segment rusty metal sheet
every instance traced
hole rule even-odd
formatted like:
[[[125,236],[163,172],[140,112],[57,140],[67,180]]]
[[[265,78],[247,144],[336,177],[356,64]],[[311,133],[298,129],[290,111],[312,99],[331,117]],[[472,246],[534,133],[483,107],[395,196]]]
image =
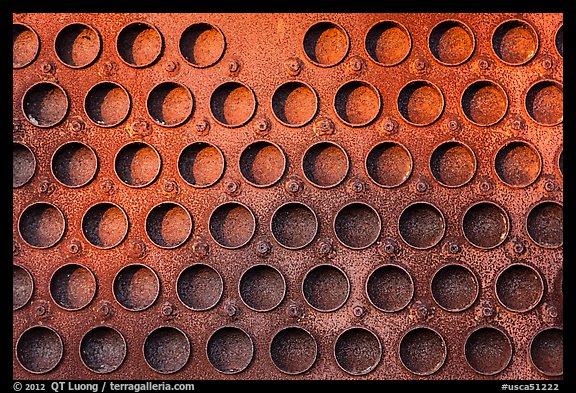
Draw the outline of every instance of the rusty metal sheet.
[[[13,13],[13,375],[15,379],[132,379],[249,380],[332,379],[559,380],[563,378],[563,197],[563,23],[561,14],[455,13],[178,13]]]

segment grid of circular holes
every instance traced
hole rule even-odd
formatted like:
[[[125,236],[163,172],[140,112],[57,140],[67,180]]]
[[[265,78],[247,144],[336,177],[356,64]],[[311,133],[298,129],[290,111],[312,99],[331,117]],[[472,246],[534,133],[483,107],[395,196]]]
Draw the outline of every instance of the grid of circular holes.
[[[351,127],[361,127],[369,125],[379,114],[381,110],[381,97],[377,88],[366,81],[353,80],[347,82],[340,86],[335,95],[333,104],[335,112],[340,120],[347,125]]]
[[[12,281],[13,289],[13,311],[20,309],[27,305],[32,297],[34,290],[34,283],[32,275],[27,269],[22,266],[13,263],[13,277]]]
[[[53,274],[50,281],[50,295],[56,304],[65,310],[70,311],[78,311],[88,306],[96,295],[97,287],[96,278],[90,269],[80,264],[72,263],[59,267]]]
[[[420,80],[416,80],[408,83],[400,90],[397,100],[397,107],[398,111],[404,120],[408,123],[415,126],[426,126],[432,124],[439,118],[444,110],[445,102],[444,96],[441,90],[432,82]]]
[[[526,187],[535,182],[541,172],[542,166],[542,160],[539,152],[531,143],[521,140],[513,140],[504,144],[498,151],[495,157],[494,166],[496,174],[503,183],[511,187],[518,188]]]
[[[273,364],[282,372],[291,375],[302,374],[311,368],[317,359],[318,347],[316,340],[308,331],[299,327],[294,326],[284,328],[275,334],[270,345],[270,354]]]
[[[220,149],[215,145],[207,142],[195,142],[185,147],[180,154],[178,160],[178,170],[180,175],[186,183],[195,188],[206,188],[211,186],[220,180],[224,172],[226,163],[224,155]]]
[[[87,67],[95,61],[101,50],[101,40],[98,31],[92,27],[88,25],[80,23],[73,23],[66,26],[59,31],[55,40],[55,51],[58,58],[65,65],[72,68],[80,68]]]
[[[193,219],[191,215],[185,207],[175,202],[162,202],[153,207],[149,212],[146,218],[146,233],[150,240],[157,246],[164,249],[171,249],[179,247],[187,241],[194,228]]]
[[[46,81],[38,82],[27,89],[22,99],[22,110],[26,119],[32,124],[37,127],[44,128],[54,127],[64,120],[69,108],[69,99],[64,89],[56,83]]]
[[[243,330],[236,327],[226,326],[215,331],[208,340],[206,349],[208,359],[215,369],[224,374],[236,374],[245,370],[251,362],[254,354],[254,346],[252,338]]]
[[[477,278],[470,268],[463,265],[453,263],[442,266],[435,272],[431,281],[431,291],[434,301],[442,308],[451,312],[458,312],[466,310],[474,304],[479,294],[480,286]]]
[[[209,67],[217,63],[223,55],[226,47],[225,37],[221,30],[216,26],[206,23],[195,23],[186,28],[180,36],[179,47],[180,52],[183,57],[192,67],[203,68]]]
[[[243,247],[252,239],[256,229],[256,218],[252,211],[244,204],[237,202],[225,202],[214,209],[210,216],[209,223],[209,227],[210,235],[217,244],[226,249],[235,249]]]
[[[16,344],[16,357],[20,365],[29,372],[35,374],[44,374],[54,369],[60,362],[63,356],[64,348],[63,342],[61,336],[52,328],[45,326],[33,326],[22,333],[19,337]]]
[[[482,326],[477,328],[468,335],[464,347],[465,358],[469,366],[476,372],[483,375],[496,375],[505,369],[511,361],[513,352],[512,343],[507,334],[499,328],[491,326]]]
[[[544,283],[542,278],[538,271],[528,265],[519,263],[516,263],[508,266],[498,274],[495,284],[495,291],[498,301],[506,308],[511,311],[520,313],[529,311],[536,307],[544,295]]]
[[[40,40],[36,32],[31,27],[21,23],[13,23],[13,47],[12,51],[13,55],[13,68],[17,69],[25,67],[30,64],[36,59],[40,46]]]
[[[79,142],[67,142],[60,146],[54,153],[51,159],[51,167],[52,173],[58,182],[67,187],[76,188],[84,186],[91,182],[96,175],[98,168],[98,159],[94,150],[89,145]]]
[[[477,165],[476,157],[472,149],[464,143],[455,141],[449,141],[442,143],[434,149],[429,162],[430,171],[435,180],[444,186],[450,188],[462,187],[470,181],[476,173]]]
[[[389,142],[382,142],[372,147],[367,156],[365,162],[365,169],[368,176],[374,183],[383,188],[392,188],[397,187],[405,183],[411,175],[413,167],[413,159],[408,149],[400,143],[388,141]]]
[[[447,347],[444,338],[436,330],[426,327],[416,327],[406,332],[401,339],[399,343],[398,352],[401,363],[407,370],[414,374],[423,376],[432,374],[438,371],[443,365],[447,356]]]
[[[161,55],[163,48],[163,39],[161,34],[157,28],[149,24],[142,22],[135,22],[129,24],[122,28],[117,37],[116,48],[118,54],[121,60],[129,66],[137,68],[142,68],[152,65]]]
[[[371,206],[362,202],[352,202],[342,207],[337,213],[334,218],[333,229],[338,241],[348,248],[356,250],[364,249],[374,244],[379,237],[381,232],[381,218],[377,211]]]
[[[563,119],[563,86],[558,82],[551,80],[542,80],[532,85],[527,92],[525,99],[525,109],[532,120],[540,125],[547,126],[553,126],[562,123]]]
[[[80,345],[80,357],[84,365],[90,370],[95,373],[102,374],[111,373],[120,367],[124,361],[127,353],[127,344],[125,338],[119,331],[112,327],[106,326],[98,326],[87,332],[82,338]]]
[[[37,166],[37,161],[35,155],[29,147],[21,143],[13,142],[13,147],[12,151],[13,159],[13,188],[18,188],[23,186],[29,182],[35,174]]]
[[[149,367],[155,371],[162,374],[172,374],[182,369],[187,363],[190,357],[191,349],[191,344],[186,334],[181,330],[175,327],[169,326],[162,326],[151,332],[147,337],[144,343],[143,350],[144,358]]]
[[[229,81],[218,86],[211,95],[210,100],[210,110],[213,117],[220,125],[232,128],[239,127],[247,123],[253,116],[256,110],[257,103],[255,94],[249,86],[235,81]]]
[[[315,212],[308,206],[299,202],[287,202],[276,209],[272,217],[270,225],[272,234],[274,238],[282,247],[293,250],[303,248],[310,244],[316,236],[319,226],[318,219]]]
[[[149,115],[155,123],[163,127],[175,127],[181,125],[188,120],[192,114],[194,107],[194,99],[192,93],[186,85],[174,82],[161,82],[152,88],[148,95],[146,103],[146,107]]]
[[[526,230],[531,240],[539,246],[545,248],[557,248],[563,246],[563,205],[554,201],[541,201],[531,208],[526,219]]]
[[[205,311],[214,307],[219,301],[223,293],[224,284],[221,275],[213,268],[205,264],[194,264],[184,269],[178,277],[176,287],[177,295],[181,302],[187,307],[195,311]]]
[[[314,267],[307,272],[302,283],[302,292],[307,303],[316,310],[322,312],[332,312],[342,307],[347,300],[350,293],[350,283],[348,278],[344,272],[339,268],[332,265],[322,264]]]
[[[270,311],[279,306],[284,298],[286,291],[286,283],[283,275],[278,269],[270,265],[261,264],[250,267],[242,273],[238,286],[238,291],[243,302],[251,309],[255,311],[262,312]]]
[[[350,44],[347,32],[340,26],[332,22],[322,21],[311,26],[304,35],[303,42],[303,48],[306,58],[315,65],[321,67],[331,67],[337,65],[345,58],[348,53]]]
[[[336,361],[340,368],[349,374],[358,376],[367,374],[375,369],[381,360],[382,354],[382,346],[378,337],[371,331],[367,329],[359,327],[354,327],[346,330],[339,334],[334,345],[334,354]]]
[[[20,215],[18,223],[18,229],[21,237],[30,247],[42,249],[49,248],[57,244],[63,238],[66,228],[66,220],[64,215],[60,209],[54,205],[46,202],[38,202],[27,206]]]
[[[510,230],[509,216],[503,208],[493,202],[487,201],[482,201],[474,204],[467,209],[462,219],[462,229],[464,236],[469,243],[478,248],[483,249],[492,249],[502,244],[507,237]]]
[[[492,49],[500,60],[508,65],[515,66],[525,64],[533,58],[538,50],[539,42],[538,36],[535,30],[531,25],[524,21],[515,19],[506,21],[500,24],[493,33],[492,38]]]
[[[443,213],[435,206],[426,202],[415,202],[406,207],[402,212],[398,220],[398,231],[402,239],[410,246],[416,249],[428,249],[434,247],[441,241],[444,236],[446,228],[446,223]]]
[[[470,58],[475,48],[475,38],[473,32],[467,25],[460,21],[454,20],[446,20],[437,24],[431,31],[428,38],[428,47],[435,59],[443,65],[452,66],[456,66],[464,63]]]
[[[132,142],[125,145],[117,152],[114,161],[114,169],[117,176],[124,184],[130,187],[138,188],[147,186],[154,182],[160,172],[162,164],[162,160],[158,151],[151,145],[140,141],[138,142]]]
[[[370,302],[378,309],[384,312],[397,312],[403,310],[412,300],[414,293],[414,282],[410,273],[405,269],[397,265],[387,264],[377,268],[370,274],[366,283],[366,293]]]
[[[128,217],[123,208],[115,204],[107,202],[99,203],[92,206],[87,210],[82,219],[82,232],[87,241],[94,246],[101,249],[109,249],[118,246],[124,239],[128,233],[129,223]]]
[[[469,85],[464,91],[461,97],[461,107],[466,118],[472,123],[478,126],[491,126],[502,120],[508,110],[508,97],[505,91],[500,85],[495,82],[486,80],[479,80]]]
[[[393,66],[402,62],[408,55],[412,46],[412,41],[408,30],[400,23],[393,21],[382,21],[376,23],[370,28],[365,37],[365,49],[370,58],[379,65],[384,66]]]
[[[143,311],[150,307],[156,300],[159,295],[160,289],[160,282],[157,274],[150,268],[141,264],[132,264],[122,268],[115,276],[113,286],[113,294],[117,302],[124,308],[130,311]]]
[[[240,155],[238,164],[240,169],[240,172],[245,181],[255,187],[261,188],[270,187],[279,181],[286,171],[287,161],[286,155],[280,146],[272,142],[260,140],[262,141],[256,141],[250,144],[244,149]]]
[[[559,328],[554,327],[543,329],[536,334],[530,342],[529,353],[530,360],[533,366],[541,373],[547,376],[559,376],[563,375],[563,330]]]
[[[307,180],[313,185],[318,188],[325,189],[335,187],[341,183],[346,177],[350,168],[350,162],[347,152],[339,145],[333,142],[323,141],[314,144],[307,149],[302,160],[302,171]]]
[[[128,116],[132,105],[130,96],[128,92],[124,87],[117,83],[108,81],[104,81],[92,86],[86,95],[84,105],[85,112],[89,119],[95,124],[100,127],[113,127],[122,123]]]
[[[290,127],[302,127],[310,122],[316,114],[318,110],[318,97],[316,92],[309,84],[299,81],[290,81],[283,84],[276,89],[272,97],[272,111],[277,120],[284,125]]]

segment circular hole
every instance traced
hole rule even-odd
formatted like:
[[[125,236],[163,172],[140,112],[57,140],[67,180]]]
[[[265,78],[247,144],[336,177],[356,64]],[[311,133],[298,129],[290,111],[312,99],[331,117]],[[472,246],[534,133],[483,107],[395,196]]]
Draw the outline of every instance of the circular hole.
[[[554,202],[542,202],[533,207],[529,213],[526,222],[527,231],[531,239],[537,244],[542,247],[549,248],[554,248],[562,246],[563,242],[563,208],[561,204]]]
[[[430,51],[437,61],[444,65],[453,66],[460,65],[469,59],[473,52],[475,47],[475,39],[472,30],[466,25],[460,21],[446,20],[436,25],[432,30],[428,39],[428,44]]]
[[[25,306],[30,300],[33,294],[34,288],[34,284],[32,276],[30,272],[26,269],[18,265],[13,264],[13,278],[12,282],[13,288],[13,310],[17,310]]]
[[[305,54],[309,60],[314,64],[321,67],[331,67],[341,62],[347,54],[349,49],[349,39],[345,30],[337,24],[331,22],[323,21],[315,24],[308,29],[303,40],[303,47]]]
[[[151,241],[159,247],[167,249],[181,246],[189,237],[193,230],[193,226],[192,217],[188,211],[183,206],[176,203],[168,202],[157,204],[148,214],[146,220],[146,232]]]
[[[368,154],[365,162],[367,174],[373,182],[382,187],[389,188],[398,187],[408,180],[412,172],[413,164],[412,157],[409,151],[401,144],[394,142],[382,142],[373,147]]]
[[[306,330],[298,327],[288,327],[279,331],[273,338],[270,347],[270,356],[275,366],[282,372],[293,375],[303,373],[310,369],[316,360],[317,354],[317,343],[313,336]]]
[[[507,213],[499,206],[491,202],[480,202],[471,206],[464,215],[462,224],[464,237],[474,246],[481,249],[492,249],[502,244],[508,235],[510,227]]]
[[[191,345],[189,340],[185,333],[174,327],[160,327],[151,332],[145,340],[143,352],[146,363],[155,371],[164,374],[169,374],[174,373],[182,369],[189,360],[191,351]]]
[[[410,35],[407,29],[402,25],[396,22],[390,21],[383,21],[377,23],[371,27],[366,36],[365,41],[365,49],[369,56],[377,63],[383,66],[393,66],[398,64],[404,60],[408,55],[411,49],[412,44]]]
[[[245,148],[242,152],[239,159],[239,165],[242,176],[248,183],[256,187],[267,187],[271,186],[280,180],[284,173],[286,168],[286,157],[280,146],[270,142],[264,141],[256,141]]]
[[[223,175],[225,168],[225,159],[223,154],[217,146],[204,142],[194,142],[186,147],[181,153],[178,160],[178,169],[181,177],[191,186],[197,188],[205,188],[214,185]]]
[[[418,202],[410,205],[404,209],[399,218],[398,226],[399,234],[406,243],[412,247],[418,249],[428,249],[433,247],[439,243],[445,234],[446,225],[444,217],[441,211],[433,205],[425,202]]]
[[[113,328],[106,326],[99,326],[91,330],[84,335],[80,344],[80,356],[82,361],[87,368],[96,373],[102,374],[112,372],[119,368],[125,359],[127,351],[127,345],[123,335]]]
[[[465,90],[462,96],[461,103],[464,114],[469,121],[478,126],[490,126],[499,122],[506,114],[508,107],[508,98],[505,92],[501,86],[491,81],[477,81],[468,86]]]
[[[25,331],[19,338],[16,347],[16,355],[18,360],[22,367],[31,373],[38,374],[46,373],[52,370],[58,365],[62,358],[64,349],[62,340],[59,334],[51,328],[43,326],[34,326]]]
[[[431,124],[439,118],[444,109],[444,97],[440,89],[435,85],[430,82],[424,81],[412,81],[403,87],[400,92],[397,100],[398,110],[404,120],[410,124],[417,126],[425,126]]]
[[[95,177],[98,167],[98,160],[95,151],[88,145],[78,142],[68,142],[58,148],[52,157],[51,168],[54,176],[60,183],[68,187],[76,188],[86,185]]]
[[[65,26],[58,34],[55,40],[55,51],[59,60],[66,65],[72,68],[81,68],[90,65],[97,57],[101,49],[101,41],[98,32],[93,28],[87,25],[79,23],[76,23]]]
[[[563,174],[563,150],[562,150],[559,155],[558,162],[559,169],[561,173],[562,176]]]
[[[534,308],[539,303],[543,296],[544,292],[544,284],[540,275],[537,271],[527,265],[519,264],[513,264],[505,269],[498,275],[495,286],[496,294],[500,302],[508,309],[515,312],[526,312]]]
[[[277,307],[282,301],[285,295],[286,289],[286,284],[283,275],[274,267],[267,265],[257,265],[250,268],[243,273],[239,283],[239,291],[242,301],[251,309],[262,312],[271,310]]]
[[[213,211],[210,217],[209,224],[210,233],[215,242],[219,244],[222,248],[233,249],[240,248],[248,243],[254,235],[256,226],[256,218],[250,209],[246,206],[237,202],[229,202],[220,205]]]
[[[494,32],[492,38],[492,47],[496,55],[505,63],[509,65],[520,65],[525,63],[533,58],[537,51],[539,43],[537,34],[533,27],[524,21],[516,20],[509,20],[499,25]]]
[[[411,330],[404,335],[400,343],[399,351],[401,363],[411,372],[417,375],[431,375],[440,369],[446,360],[447,350],[445,342],[442,336],[435,331],[429,328],[419,327]]]
[[[398,266],[392,265],[386,265],[378,268],[371,273],[366,284],[366,292],[371,303],[378,309],[385,312],[396,312],[405,308],[411,302],[414,292],[414,283],[409,273],[404,269]]]
[[[218,62],[221,58],[224,52],[226,45],[224,36],[218,27],[205,23],[195,23],[186,28],[180,37],[179,46],[180,52],[186,61],[194,67],[203,68],[211,66]]]
[[[129,94],[125,88],[117,83],[104,81],[95,85],[90,89],[85,98],[85,111],[90,120],[95,124],[101,127],[112,127],[118,125],[124,121],[127,117],[131,107],[131,100]]]
[[[145,67],[150,65],[156,61],[162,52],[163,42],[160,32],[154,26],[141,22],[135,22],[124,27],[120,32],[117,39],[117,51],[121,59],[128,65],[134,67]]]
[[[114,296],[120,305],[130,311],[142,311],[150,307],[155,301],[159,294],[160,288],[159,278],[153,270],[143,265],[133,264],[125,267],[118,272],[114,280],[113,291]]]
[[[40,45],[40,41],[36,32],[28,26],[18,23],[13,23],[13,68],[22,68],[28,65],[34,61],[38,53]]]
[[[177,294],[181,302],[190,309],[197,311],[203,311],[211,309],[217,304],[221,297],[223,292],[223,280],[220,274],[216,270],[209,266],[204,264],[195,264],[184,269],[180,274],[177,281]]]
[[[538,370],[540,372],[548,376],[559,376],[563,374],[563,330],[556,328],[551,328],[540,331],[532,340],[530,346],[530,358],[533,364]]]
[[[497,175],[501,181],[509,186],[518,188],[525,187],[533,183],[537,178],[541,171],[541,159],[540,155],[534,146],[524,141],[513,141],[505,144],[498,152],[495,158],[495,170]]]
[[[465,357],[468,363],[477,373],[485,375],[494,375],[505,369],[511,360],[513,351],[511,341],[505,333],[498,329],[491,327],[481,327],[470,334],[465,343]]]
[[[97,287],[96,279],[93,273],[87,268],[78,264],[68,264],[59,268],[53,275],[50,282],[50,293],[55,303],[64,309],[70,311],[76,311],[84,308],[92,301],[96,293]]]
[[[35,157],[30,148],[20,143],[13,143],[13,148],[12,152],[13,156],[13,188],[21,187],[30,181],[35,174],[37,162]]]
[[[128,231],[128,218],[124,210],[115,204],[106,202],[94,205],[87,210],[82,219],[82,231],[88,242],[98,248],[107,249],[118,246],[124,239]]]
[[[304,204],[297,202],[288,202],[279,207],[274,213],[271,222],[271,231],[276,241],[282,246],[288,249],[299,249],[305,247],[311,243],[316,235],[318,230],[318,223],[317,216],[311,208]]]
[[[63,88],[56,84],[51,82],[38,82],[29,88],[24,95],[23,100],[23,113],[29,122],[38,127],[46,128],[54,126],[60,123],[65,117],[68,111],[69,103],[68,98]]]
[[[374,243],[379,237],[381,229],[381,220],[376,210],[371,206],[364,203],[357,202],[348,204],[338,211],[334,220],[334,231],[337,238],[344,246],[353,249],[363,249],[368,247]]]
[[[302,289],[305,299],[310,306],[315,309],[322,312],[329,312],[334,311],[341,307],[347,301],[350,291],[350,283],[348,278],[342,270],[334,266],[328,265],[320,265],[311,269],[306,275],[303,281]]]
[[[559,124],[563,121],[563,89],[562,85],[554,81],[541,81],[534,84],[529,90],[527,94],[525,103],[527,112],[534,121],[541,125],[547,126],[551,126]]]
[[[251,119],[256,109],[256,98],[254,92],[247,86],[238,82],[225,82],[216,88],[212,94],[210,100],[210,108],[212,115],[217,122],[222,125],[228,127],[238,127],[243,125]]]
[[[20,217],[18,226],[21,237],[30,246],[36,248],[48,248],[53,246],[60,241],[64,234],[66,227],[66,220],[61,210],[55,206],[51,204],[43,202],[39,202],[28,206],[22,213]]]
[[[217,370],[225,374],[236,374],[246,369],[252,360],[254,352],[254,345],[252,340],[249,335],[240,328],[232,327],[223,327],[213,333],[207,343],[207,353],[209,361]]]
[[[115,171],[120,180],[128,186],[137,188],[149,185],[156,179],[160,171],[162,165],[160,156],[156,149],[150,145],[143,142],[133,142],[125,145],[117,152],[115,159]]]
[[[310,122],[316,113],[318,108],[318,98],[313,88],[307,84],[297,81],[291,81],[285,83],[276,89],[272,98],[272,109],[275,116],[281,123],[289,127],[301,127]]]
[[[557,50],[561,57],[562,56],[563,58],[563,24],[558,30],[555,37],[555,45]]]
[[[382,346],[377,336],[369,330],[362,328],[349,328],[339,335],[335,343],[334,350],[336,360],[338,364],[343,370],[352,375],[364,375],[374,370],[380,361],[382,353]]]
[[[455,264],[449,264],[440,268],[434,275],[431,282],[431,292],[434,299],[439,306],[447,311],[456,312],[463,311],[469,308],[477,299],[479,292],[479,284],[477,279],[473,272],[468,268],[464,266]]]
[[[310,147],[304,154],[302,164],[304,174],[306,178],[310,183],[319,188],[329,188],[334,187],[341,183],[345,178],[348,172],[350,164],[348,156],[345,150],[337,144],[330,142],[318,142]]]
[[[188,88],[181,84],[173,82],[162,82],[154,87],[150,92],[147,99],[147,109],[150,116],[158,125],[165,127],[174,127],[182,124],[191,116],[194,106],[194,100],[192,94]]]
[[[436,148],[432,154],[430,160],[430,169],[433,176],[440,184],[451,188],[460,187],[468,183],[472,178],[476,171],[477,162],[474,152],[466,145],[460,142],[451,141],[443,143]]]
[[[381,99],[379,91],[372,85],[363,81],[349,81],[340,87],[337,92],[334,99],[334,107],[337,115],[344,123],[352,127],[356,127],[365,126],[372,122],[378,115],[381,109]]]

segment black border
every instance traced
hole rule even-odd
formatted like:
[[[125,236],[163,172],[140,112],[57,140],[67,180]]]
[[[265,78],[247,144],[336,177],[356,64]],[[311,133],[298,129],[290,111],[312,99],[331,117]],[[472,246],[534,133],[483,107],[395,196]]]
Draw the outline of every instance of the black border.
[[[342,12],[350,13],[379,12],[506,12],[520,13],[559,12],[564,14],[564,38],[567,50],[564,55],[564,68],[569,71],[563,74],[564,96],[566,100],[563,127],[570,132],[564,132],[564,149],[570,151],[565,155],[564,172],[564,183],[569,184],[564,189],[564,216],[573,222],[576,217],[571,201],[574,197],[574,168],[576,161],[571,153],[574,144],[569,142],[576,130],[573,89],[576,85],[575,68],[576,40],[572,39],[576,31],[576,2],[572,0],[540,0],[536,2],[525,0],[468,0],[455,3],[428,0],[423,4],[413,0],[405,1],[368,0],[361,2],[354,0],[310,1],[298,3],[292,0],[272,1],[223,0],[217,1],[196,0],[148,1],[131,2],[120,0],[107,1],[103,0],[80,1],[76,0],[1,0],[3,37],[7,39],[13,13],[34,12],[219,12],[227,13],[244,12]],[[389,389],[393,392],[402,389],[437,389],[460,392],[467,388],[480,389],[487,392],[502,391],[503,384],[520,385],[534,384],[534,390],[538,390],[536,384],[558,384],[558,391],[575,388],[572,361],[575,347],[573,334],[572,312],[575,308],[573,297],[574,293],[571,283],[576,272],[573,242],[564,241],[563,249],[564,255],[563,277],[567,278],[568,284],[563,286],[565,314],[563,324],[565,343],[564,373],[563,380],[512,381],[500,380],[410,380],[406,381],[332,380],[293,380],[263,381],[230,380],[204,381],[162,381],[171,385],[188,382],[194,383],[196,392],[218,389],[233,389],[268,390],[276,387],[321,389],[350,388],[358,387],[369,391],[373,389]],[[13,329],[10,323],[11,318],[3,317],[2,322],[1,364],[6,365],[0,372],[0,377],[7,383],[2,385],[14,392],[14,380],[10,377],[12,369],[8,370],[8,365],[12,365],[12,343]],[[7,271],[10,245],[6,244],[2,249],[6,256],[2,265],[5,270],[1,277],[9,282],[0,286],[5,293],[0,299],[10,299],[10,277]],[[12,131],[11,116],[5,116],[2,137],[9,139]],[[1,305],[4,309],[3,316],[12,315],[11,304],[5,300]],[[12,114],[12,102],[5,92],[3,106]],[[5,178],[2,184],[9,188],[8,169],[10,163],[6,162],[6,170],[0,173]],[[7,75],[12,72],[8,56],[2,56]],[[7,234],[11,233],[12,221],[5,218],[4,223]],[[51,380],[29,382],[44,382],[49,393]],[[1,91],[12,91],[13,87],[3,80],[7,87]],[[100,389],[102,382],[88,380],[87,383],[98,383]],[[10,154],[4,154],[3,159],[9,161]],[[12,190],[6,189],[6,196],[12,195]],[[13,235],[4,237],[7,244]],[[127,382],[143,383],[147,381],[118,381]],[[13,209],[12,197],[8,205]],[[6,140],[4,147],[9,146],[10,141]],[[7,41],[4,48],[10,48]]]

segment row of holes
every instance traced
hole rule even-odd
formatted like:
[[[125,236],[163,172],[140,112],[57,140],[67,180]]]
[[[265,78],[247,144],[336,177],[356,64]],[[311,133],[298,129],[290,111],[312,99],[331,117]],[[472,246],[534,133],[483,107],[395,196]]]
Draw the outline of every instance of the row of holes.
[[[540,303],[545,291],[543,279],[536,269],[523,263],[514,263],[502,270],[497,276],[493,286],[498,301],[508,310],[520,313],[530,311]],[[446,264],[435,271],[429,284],[432,297],[439,307],[450,312],[461,312],[471,307],[476,301],[480,292],[480,281],[472,269],[461,264]],[[413,276],[404,268],[391,263],[374,269],[369,275],[365,283],[365,294],[372,305],[380,311],[390,313],[402,311],[412,302],[415,291]],[[323,264],[311,268],[302,279],[301,288],[303,296],[309,306],[320,312],[333,312],[345,305],[350,293],[350,280],[343,270],[333,265]],[[247,268],[242,274],[237,287],[241,299],[248,308],[260,312],[272,311],[282,303],[286,295],[287,285],[283,274],[275,267],[264,263]],[[216,306],[221,299],[224,291],[224,280],[218,271],[205,264],[194,264],[180,272],[176,284],[176,294],[183,305],[194,311],[206,311]],[[154,304],[160,293],[161,284],[157,273],[146,265],[134,264],[124,267],[116,273],[113,284],[113,294],[116,301],[124,308],[130,311],[144,311]],[[50,280],[50,295],[56,304],[67,311],[78,311],[88,306],[97,294],[97,278],[89,268],[78,264],[68,264],[56,269]],[[34,279],[27,269],[13,264],[13,309],[17,310],[29,303],[34,291]]]
[[[479,326],[470,332],[463,346],[462,351],[467,365],[478,374],[493,375],[500,373],[509,365],[514,352],[512,341],[507,332],[497,326]],[[403,333],[398,341],[396,350],[397,358],[406,370],[417,375],[430,375],[436,373],[445,363],[448,353],[447,345],[443,336],[433,328],[423,326],[410,329]],[[373,331],[360,327],[352,327],[340,332],[333,344],[333,357],[340,368],[348,374],[358,376],[367,374],[375,370],[381,362],[383,354],[381,340]],[[313,367],[318,357],[318,347],[315,337],[307,330],[297,326],[289,326],[278,331],[270,341],[269,354],[271,361],[281,372],[293,375],[305,373]],[[190,340],[185,332],[173,326],[164,326],[156,329],[147,335],[141,350],[145,363],[153,370],[162,374],[170,374],[183,370],[190,360],[192,349]],[[242,372],[252,363],[255,350],[254,341],[248,333],[239,327],[225,326],[212,333],[205,346],[205,355],[210,364],[218,371],[225,374],[236,374]],[[19,364],[29,372],[38,374],[50,372],[60,363],[64,352],[64,344],[61,337],[54,329],[44,326],[33,326],[20,335],[15,350]],[[112,372],[121,367],[127,352],[127,344],[123,335],[115,328],[108,326],[99,326],[88,331],[83,337],[79,346],[80,357],[84,365],[93,372],[102,374]],[[528,358],[532,367],[547,376],[558,376],[563,374],[563,330],[554,327],[542,329],[532,337],[528,349]]]
[[[432,55],[441,65],[454,66],[465,63],[472,55],[477,44],[472,29],[461,21],[447,20],[439,23],[429,32],[428,47]],[[505,64],[515,66],[527,63],[535,56],[539,48],[539,39],[536,30],[526,21],[514,19],[501,23],[494,31],[492,37],[492,48],[497,57]],[[152,25],[144,22],[133,22],[124,27],[117,36],[116,49],[121,60],[129,66],[139,68],[150,66],[160,58],[164,45],[160,31]],[[396,21],[381,21],[372,26],[366,34],[364,49],[371,60],[382,66],[393,66],[405,61],[412,48],[412,39],[408,29]],[[331,67],[340,63],[348,55],[350,44],[348,34],[343,27],[332,22],[324,21],[312,25],[304,35],[302,46],[305,56],[312,64],[322,67]],[[54,47],[58,59],[67,66],[75,69],[86,67],[93,63],[101,52],[101,36],[95,28],[81,23],[73,23],[62,28],[56,36]],[[186,28],[179,38],[179,52],[189,65],[199,68],[211,67],[222,58],[226,48],[226,38],[218,27],[207,23],[197,23]],[[13,68],[22,68],[32,63],[38,54],[40,41],[35,31],[27,25],[16,23],[13,27]],[[563,57],[563,29],[561,25],[555,35],[556,51]]]
[[[368,82],[360,80],[353,80],[343,84],[336,92],[333,104],[336,115],[342,122],[351,127],[363,127],[369,125],[381,114],[382,104],[381,94],[375,86]],[[479,80],[466,87],[461,96],[461,108],[466,119],[478,126],[491,126],[501,121],[507,115],[509,104],[508,95],[502,86],[496,82],[488,80]],[[146,107],[148,114],[156,124],[165,127],[175,127],[184,124],[192,115],[195,106],[192,92],[185,84],[174,82],[161,82],[148,93]],[[400,90],[397,100],[397,109],[402,118],[408,123],[415,126],[427,126],[438,120],[444,111],[445,98],[440,88],[430,81],[415,80],[408,83]],[[288,127],[302,127],[311,122],[318,112],[318,96],[312,85],[299,81],[289,81],[277,88],[272,97],[271,104],[273,115],[279,122]],[[254,91],[248,85],[235,81],[221,83],[210,96],[210,111],[216,122],[225,127],[239,127],[249,122],[256,111],[257,101]],[[22,110],[26,119],[37,127],[52,127],[63,121],[69,110],[69,99],[64,89],[56,83],[43,81],[28,87],[22,99]],[[115,82],[105,81],[92,86],[84,98],[84,110],[91,122],[100,127],[114,127],[125,121],[132,106],[130,95],[123,86]],[[534,83],[526,93],[524,107],[530,118],[540,125],[551,126],[560,124],[563,120],[563,86],[558,82],[546,79]]]

